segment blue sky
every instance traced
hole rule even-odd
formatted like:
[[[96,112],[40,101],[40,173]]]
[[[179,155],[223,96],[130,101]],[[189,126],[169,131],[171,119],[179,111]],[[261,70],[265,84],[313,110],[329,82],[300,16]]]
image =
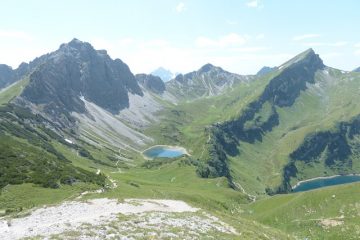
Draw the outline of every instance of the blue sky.
[[[356,0],[331,1],[319,0],[197,0],[130,0],[126,1],[72,0],[1,0],[0,5],[0,62],[16,67],[23,61],[29,61],[38,56],[57,49],[61,43],[70,41],[73,37],[89,42],[97,49],[106,49],[111,57],[123,59],[134,73],[149,72],[160,66],[167,68],[175,72],[188,72],[196,69],[209,62],[230,71],[243,74],[253,74],[264,65],[271,66],[279,65],[295,55],[311,47],[320,55],[326,65],[346,70],[351,70],[360,65],[360,32],[358,28],[360,21],[360,1]]]

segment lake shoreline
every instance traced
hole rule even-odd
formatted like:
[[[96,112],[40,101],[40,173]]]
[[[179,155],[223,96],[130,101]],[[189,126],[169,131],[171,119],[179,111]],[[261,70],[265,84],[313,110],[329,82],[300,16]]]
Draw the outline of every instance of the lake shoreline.
[[[351,174],[341,175],[337,174],[339,175],[326,176],[322,177],[317,177],[304,180],[298,182],[293,186],[290,188],[293,190],[303,183],[309,182],[315,180],[326,179],[330,179],[342,176],[360,176],[360,174]]]
[[[153,160],[154,158],[149,157],[144,154],[144,152],[145,152],[153,148],[160,147],[161,147],[171,150],[175,150],[180,151],[184,154],[183,155],[191,156],[188,152],[186,148],[179,146],[163,145],[154,145],[142,151],[141,153],[144,158],[144,159],[149,160]]]

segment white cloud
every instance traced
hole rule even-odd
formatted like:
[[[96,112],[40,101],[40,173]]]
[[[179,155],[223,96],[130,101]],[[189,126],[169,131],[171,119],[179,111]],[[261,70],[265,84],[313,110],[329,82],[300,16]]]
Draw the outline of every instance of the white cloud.
[[[105,39],[101,38],[92,38],[90,42],[95,49],[101,49],[108,50],[113,48],[113,43],[112,43],[109,41]]]
[[[360,56],[360,49],[359,49],[355,51],[354,54],[358,56]]]
[[[12,43],[2,44],[0,42],[0,63],[6,64],[11,66],[14,69],[18,67],[20,63],[24,62],[28,62],[34,59],[35,58],[47,53],[55,50],[57,46],[49,46],[46,42],[36,43],[29,47],[30,46],[25,44],[23,45],[18,45],[16,41],[13,45]]]
[[[236,25],[239,23],[236,21],[232,20],[228,19],[227,21],[226,19],[226,23],[229,25]]]
[[[184,11],[185,9],[185,4],[182,2],[180,2],[176,7],[176,11],[180,13]]]
[[[231,46],[237,46],[242,45],[246,43],[246,38],[242,36],[235,33],[230,33],[230,34],[223,36],[217,39],[213,39],[205,37],[198,37],[196,40],[196,45],[199,47],[204,47],[202,48],[209,47],[219,47],[223,48]]]
[[[235,48],[231,50],[235,52],[247,53],[254,52],[252,53],[257,52],[259,52],[270,49],[267,47],[245,47],[241,48]]]
[[[160,66],[167,68],[174,72],[179,72],[186,73],[198,69],[205,64],[210,62],[215,65],[220,66],[229,71],[244,74],[251,74],[255,73],[260,69],[262,65],[275,65],[281,63],[286,60],[291,55],[281,56],[275,54],[265,53],[269,48],[261,46],[246,46],[248,38],[235,34],[229,34],[216,39],[204,38],[199,42],[203,41],[201,47],[197,44],[185,47],[181,47],[174,45],[166,39],[149,39],[147,40],[133,39],[131,45],[125,47],[119,44],[119,40],[107,41],[96,39],[89,41],[97,48],[107,46],[108,54],[113,58],[119,58],[125,62],[130,68],[133,73],[148,73]]]
[[[259,3],[258,0],[253,0],[246,3],[246,4],[248,7],[255,8],[259,7]]]
[[[321,36],[320,34],[305,34],[303,35],[294,36],[293,38],[293,41],[301,41],[307,39],[317,38]]]
[[[134,43],[134,40],[131,38],[124,38],[119,40],[119,44],[122,46],[128,46]]]
[[[348,45],[348,42],[344,41],[340,41],[338,42],[331,43],[321,42],[311,42],[303,43],[304,46],[313,47],[319,46],[334,47],[342,47]]]
[[[263,34],[258,34],[255,38],[256,40],[260,40],[265,38],[265,35]]]
[[[144,41],[139,44],[139,46],[147,48],[149,48],[154,47],[152,48],[161,47],[165,47],[169,46],[169,42],[167,40],[163,39],[152,39],[154,40]]]
[[[336,52],[328,52],[330,53],[321,54],[321,57],[325,59],[335,58],[343,55],[342,53]]]
[[[355,47],[360,48],[360,42],[354,45]]]
[[[329,43],[328,46],[339,47],[345,46],[348,45],[348,42],[344,41],[339,41],[341,42]]]
[[[10,38],[20,40],[30,41],[33,40],[33,37],[26,33],[22,31],[8,31],[0,30],[0,38]]]

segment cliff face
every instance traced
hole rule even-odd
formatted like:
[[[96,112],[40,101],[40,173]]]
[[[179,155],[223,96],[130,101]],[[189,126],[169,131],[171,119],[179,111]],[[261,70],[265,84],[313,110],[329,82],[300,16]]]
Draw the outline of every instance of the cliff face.
[[[54,116],[54,117],[71,112],[85,113],[85,107],[81,97],[111,112],[118,113],[120,110],[129,106],[128,92],[140,95],[143,94],[134,76],[129,69],[128,66],[119,59],[112,60],[105,51],[97,51],[89,44],[75,39],[67,44],[62,44],[58,50],[42,57],[42,63],[30,75],[30,82],[21,95],[23,99],[37,105],[42,105],[45,112]]]
[[[4,64],[0,64],[0,89],[5,87],[9,85],[14,82],[15,78],[15,74],[12,68]]]
[[[145,88],[146,89],[157,94],[163,94],[166,88],[164,82],[160,79],[162,78],[149,74],[150,75],[144,74],[137,74],[135,77],[139,84]]]

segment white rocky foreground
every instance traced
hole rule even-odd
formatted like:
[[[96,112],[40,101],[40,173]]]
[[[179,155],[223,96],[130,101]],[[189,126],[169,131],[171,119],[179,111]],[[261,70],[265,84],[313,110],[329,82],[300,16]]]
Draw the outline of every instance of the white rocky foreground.
[[[171,238],[194,239],[211,232],[217,234],[237,234],[234,229],[217,218],[203,212],[201,214],[198,209],[190,206],[183,201],[167,200],[133,199],[127,199],[122,202],[112,199],[103,198],[81,202],[73,201],[64,203],[60,205],[37,209],[27,216],[22,218],[6,219],[0,219],[0,235],[2,240],[9,239],[18,239],[29,237],[41,236],[46,239],[54,237],[68,239],[135,239],[149,236],[153,236],[159,238]]]

